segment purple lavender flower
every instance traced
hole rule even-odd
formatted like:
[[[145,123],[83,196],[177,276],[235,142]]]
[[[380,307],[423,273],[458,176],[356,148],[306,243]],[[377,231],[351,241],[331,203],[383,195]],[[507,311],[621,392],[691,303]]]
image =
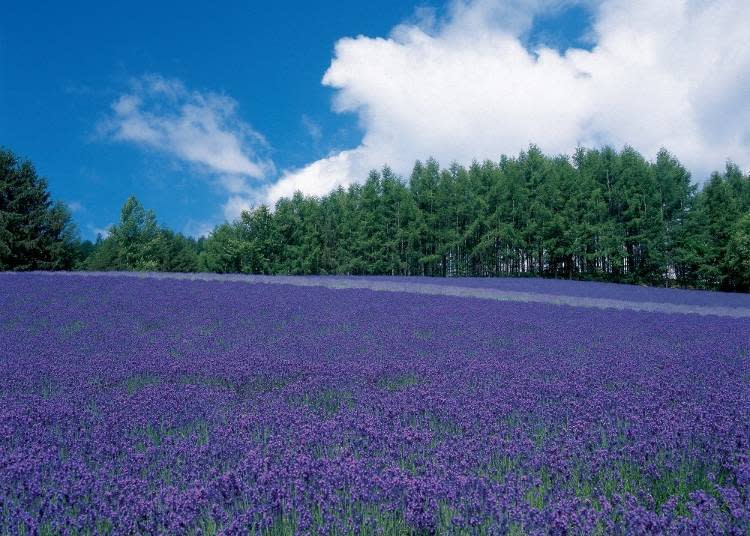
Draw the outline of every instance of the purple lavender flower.
[[[601,309],[364,290],[223,282],[4,274],[0,276],[0,533],[329,533],[333,532],[538,534],[557,533],[749,533],[750,518],[750,319]],[[596,296],[680,303],[682,294],[595,286]],[[550,294],[550,281],[538,290]],[[555,290],[565,295],[568,282]]]

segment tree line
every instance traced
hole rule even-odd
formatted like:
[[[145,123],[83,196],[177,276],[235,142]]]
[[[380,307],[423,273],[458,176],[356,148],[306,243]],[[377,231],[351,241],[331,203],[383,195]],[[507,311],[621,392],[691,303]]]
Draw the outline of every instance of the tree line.
[[[23,253],[6,256],[2,242],[10,231],[0,219],[0,266],[4,269],[56,269],[196,271],[286,274],[414,275],[435,276],[537,276],[741,291],[750,289],[750,177],[730,162],[723,172],[715,172],[698,189],[680,161],[663,149],[652,163],[632,148],[578,149],[573,156],[547,156],[534,145],[517,156],[443,168],[433,159],[416,163],[408,179],[397,176],[388,167],[371,172],[363,183],[341,187],[320,198],[297,194],[244,212],[238,220],[218,225],[207,237],[195,240],[158,226],[155,215],[132,197],[123,206],[119,223],[94,244],[78,241],[77,250],[62,262],[15,262]],[[31,165],[15,165],[15,174]],[[71,243],[69,226],[63,242]],[[3,167],[3,190],[8,181]]]
[[[68,207],[60,201],[53,201],[46,180],[38,175],[32,163],[21,159],[11,151],[0,147],[0,270],[112,270],[197,271],[200,246],[197,241],[158,225],[153,211],[146,211],[134,196],[129,198],[122,208],[119,223],[111,227],[107,238],[99,236],[95,242],[81,239]]]

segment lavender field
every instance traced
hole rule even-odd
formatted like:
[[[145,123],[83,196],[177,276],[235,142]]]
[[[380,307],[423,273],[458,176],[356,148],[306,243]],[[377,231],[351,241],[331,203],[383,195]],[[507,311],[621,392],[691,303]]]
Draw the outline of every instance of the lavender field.
[[[1,274],[0,279],[0,534],[550,534],[750,534],[750,318],[739,315],[673,313],[362,289],[174,279]],[[578,285],[570,295],[652,302],[741,308],[747,299],[620,287]],[[525,281],[522,292],[566,295],[571,283]]]

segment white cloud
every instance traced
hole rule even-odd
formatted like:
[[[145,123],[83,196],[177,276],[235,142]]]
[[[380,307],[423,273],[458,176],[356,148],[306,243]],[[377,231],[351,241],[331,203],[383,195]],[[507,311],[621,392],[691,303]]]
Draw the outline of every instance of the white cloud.
[[[117,140],[136,143],[165,152],[180,159],[203,167],[210,172],[241,175],[261,179],[274,172],[273,162],[259,154],[268,146],[263,136],[237,117],[237,103],[232,98],[214,93],[203,93],[187,90],[181,82],[150,74],[132,82],[132,91],[119,97],[112,105],[112,115],[100,124],[100,131]]]
[[[104,227],[98,227],[88,223],[87,227],[91,233],[95,238],[100,234],[102,238],[107,238],[110,233],[111,224]]]
[[[595,11],[592,50],[569,49],[563,54],[545,46],[530,52],[523,47],[522,37],[539,11],[563,5],[564,1],[520,0],[512,2],[482,0],[454,3],[446,20],[436,22],[431,18],[395,27],[387,38],[356,37],[338,40],[332,62],[321,82],[335,90],[334,111],[355,113],[365,132],[361,144],[295,170],[288,170],[267,191],[268,202],[298,190],[319,195],[338,185],[364,180],[369,169],[388,163],[398,172],[408,173],[415,159],[432,155],[445,164],[515,154],[533,142],[549,153],[571,153],[577,145],[630,144],[650,158],[664,145],[674,153],[693,171],[698,181],[730,157],[746,169],[750,164],[750,48],[747,37],[750,15],[746,0],[663,0],[604,0],[596,5],[587,2]]]
[[[313,141],[317,143],[321,140],[322,134],[322,130],[319,124],[312,119],[308,116],[303,114],[301,120],[303,126]]]
[[[75,200],[71,200],[66,203],[67,206],[69,210],[73,213],[77,213],[83,210],[84,208],[83,204],[79,201]]]
[[[253,194],[253,188],[276,173],[273,162],[264,155],[268,150],[268,144],[263,136],[237,116],[237,102],[230,97],[210,92],[203,93],[189,90],[179,81],[155,75],[148,75],[132,81],[130,91],[120,96],[111,106],[111,113],[99,126],[100,134],[118,141],[128,142],[159,151],[194,166],[196,170],[213,178],[213,183],[230,196],[224,207],[224,214],[240,215],[234,210],[239,204],[238,199],[243,199],[247,207]]]
[[[231,221],[238,219],[243,211],[250,210],[254,205],[253,199],[243,195],[231,195],[223,206],[223,213],[226,220]]]
[[[268,187],[266,194],[266,200],[272,203],[281,197],[288,197],[292,195],[298,190],[310,195],[323,195],[334,189],[339,185],[346,185],[366,177],[368,170],[377,167],[382,167],[381,163],[371,158],[367,151],[360,148],[354,150],[342,151],[329,157],[314,162],[299,170],[284,173],[280,180]]]
[[[215,225],[209,222],[190,220],[189,219],[183,228],[183,234],[187,236],[191,236],[196,238],[205,237],[209,235],[214,229]]]

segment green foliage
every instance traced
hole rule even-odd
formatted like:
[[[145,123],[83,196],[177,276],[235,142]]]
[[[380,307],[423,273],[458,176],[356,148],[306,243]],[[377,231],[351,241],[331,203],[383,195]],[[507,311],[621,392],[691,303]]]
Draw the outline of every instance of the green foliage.
[[[218,226],[206,240],[201,257],[201,269],[223,272],[310,274],[469,276],[528,275],[616,281],[642,284],[742,290],[747,288],[746,232],[735,224],[750,207],[750,181],[731,163],[724,174],[715,174],[699,193],[685,168],[664,149],[651,164],[630,146],[619,152],[607,147],[597,150],[579,149],[573,158],[545,156],[535,145],[515,158],[503,157],[497,162],[473,163],[468,169],[455,164],[443,170],[434,159],[416,163],[407,183],[387,168],[371,172],[364,183],[340,188],[319,199],[298,194],[278,201],[272,213],[265,205],[243,214],[239,221]]]
[[[272,215],[266,206],[262,206],[255,210],[243,212],[240,219],[232,224],[222,224],[213,231],[209,240],[206,240],[200,255],[199,263],[200,269],[220,273],[256,273],[267,274],[272,273],[269,259],[275,256],[281,244],[272,225]]]
[[[736,290],[746,291],[750,290],[750,212],[747,212],[734,226],[727,248],[727,262],[731,280],[735,286]]]
[[[86,269],[98,271],[119,270],[188,272],[198,270],[198,247],[195,241],[158,226],[155,215],[152,211],[146,211],[135,197],[131,196],[122,207],[120,221],[110,229],[108,238],[98,238],[85,262]]]
[[[38,176],[34,167],[29,161],[22,161],[11,151],[0,148],[0,270],[59,270],[73,268],[80,259],[78,235],[69,210],[62,202],[53,202],[47,188],[47,180]]]
[[[435,160],[417,161],[407,182],[387,168],[371,171],[364,183],[338,188],[324,197],[308,197],[298,192],[271,207],[263,205],[242,213],[240,219],[218,225],[208,237],[195,240],[158,226],[155,215],[131,196],[122,207],[120,219],[106,238],[99,237],[95,243],[79,241],[66,205],[51,202],[45,180],[37,176],[31,163],[19,161],[10,151],[0,151],[0,269],[75,269],[282,274],[407,275],[446,276],[541,276],[742,291],[750,290],[750,178],[730,162],[723,173],[714,173],[699,191],[687,171],[666,149],[659,152],[655,162],[648,162],[633,148],[578,149],[572,158],[546,155],[534,145],[516,157],[502,156],[498,162],[473,162],[468,168],[455,164],[443,170]]]

